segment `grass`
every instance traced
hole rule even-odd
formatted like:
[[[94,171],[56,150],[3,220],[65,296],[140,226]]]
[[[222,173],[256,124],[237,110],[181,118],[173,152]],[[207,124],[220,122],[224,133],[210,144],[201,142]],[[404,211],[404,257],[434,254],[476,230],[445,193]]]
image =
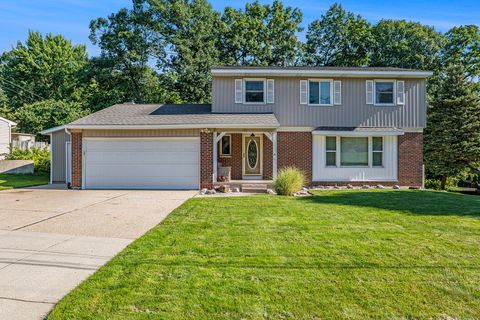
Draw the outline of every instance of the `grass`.
[[[50,178],[48,173],[33,173],[31,174],[0,174],[0,190],[33,186],[48,184]]]
[[[339,191],[317,191],[314,196],[301,198],[269,196],[191,199],[175,211],[161,224],[136,241],[63,299],[49,315],[49,319],[354,319],[378,318],[399,319],[448,319],[475,319],[480,315],[480,197],[428,191],[380,190],[343,190]]]

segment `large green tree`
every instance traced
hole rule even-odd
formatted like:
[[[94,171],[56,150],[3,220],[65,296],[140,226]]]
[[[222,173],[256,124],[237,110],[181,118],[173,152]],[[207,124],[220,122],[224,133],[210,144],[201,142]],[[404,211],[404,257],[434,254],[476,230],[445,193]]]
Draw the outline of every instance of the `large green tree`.
[[[286,7],[279,1],[275,0],[272,5],[263,5],[258,1],[246,4],[244,10],[226,7],[221,17],[221,27],[218,39],[218,46],[220,50],[220,59],[223,64],[230,65],[277,65],[281,66],[294,64],[297,60],[300,44],[296,34],[302,30],[300,24],[302,20],[302,13],[298,8]]]
[[[218,64],[219,53],[216,44],[216,37],[220,22],[219,13],[215,11],[207,0],[171,0],[144,0],[144,10],[150,13],[152,17],[148,24],[150,28],[160,35],[164,39],[167,52],[165,56],[157,60],[157,67],[162,71],[161,80],[169,90],[175,92],[183,102],[196,102],[201,103],[210,101],[211,83],[210,70],[212,66]]]
[[[20,42],[10,51],[3,53],[0,57],[0,84],[9,100],[10,107],[15,110],[24,104],[46,99],[68,99],[81,102],[83,98],[79,93],[79,89],[83,84],[79,82],[78,74],[87,63],[87,57],[85,45],[74,45],[62,36],[49,34],[44,37],[40,33],[30,31],[25,43]]]
[[[132,9],[124,8],[106,18],[100,18],[90,21],[90,40],[101,48],[101,57],[92,59],[82,75],[84,81],[89,82],[90,106],[94,110],[116,103],[130,101],[141,102],[170,102],[171,98],[167,91],[159,85],[159,80],[157,75],[150,65],[154,61],[165,57],[165,42],[161,35],[149,26],[152,16],[150,12],[146,10],[141,2],[134,0]]]
[[[369,60],[369,54],[373,44],[373,39],[371,25],[362,17],[346,11],[340,4],[334,4],[329,9],[320,19],[315,20],[308,26],[303,61],[306,65],[321,66],[362,66],[367,64]]]
[[[49,128],[61,125],[75,120],[88,114],[88,110],[84,110],[79,103],[54,100],[46,100],[24,105],[18,109],[15,116],[18,126],[18,130],[22,132],[32,133],[36,134],[40,131]]]
[[[444,189],[447,177],[455,176],[467,168],[477,169],[480,162],[480,100],[475,84],[467,79],[465,69],[460,65],[449,65],[444,72],[440,73],[439,78],[438,92],[430,103],[428,114],[428,125],[425,131],[425,160],[428,172],[432,175],[442,178],[442,189]]]
[[[441,57],[440,55],[444,40],[443,35],[439,33],[432,27],[423,25],[416,22],[408,22],[404,20],[382,20],[373,27],[374,45],[371,52],[371,66],[379,66],[408,68],[424,70],[437,70],[440,66]]]
[[[472,78],[472,79],[480,76],[480,28],[475,25],[462,25],[464,26],[455,27],[451,29],[445,34],[446,38],[446,43],[444,47],[443,54],[444,64],[461,64],[464,68],[468,76]]]

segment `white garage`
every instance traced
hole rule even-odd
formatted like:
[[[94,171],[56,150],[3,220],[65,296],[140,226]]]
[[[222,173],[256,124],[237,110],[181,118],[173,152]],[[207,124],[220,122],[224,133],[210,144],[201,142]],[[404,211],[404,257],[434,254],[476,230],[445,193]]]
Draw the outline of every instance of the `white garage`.
[[[200,160],[199,156],[200,142],[198,137],[167,137],[163,138],[84,138],[83,145],[83,186],[87,189],[198,189],[200,184],[199,177],[200,171],[199,164]]]

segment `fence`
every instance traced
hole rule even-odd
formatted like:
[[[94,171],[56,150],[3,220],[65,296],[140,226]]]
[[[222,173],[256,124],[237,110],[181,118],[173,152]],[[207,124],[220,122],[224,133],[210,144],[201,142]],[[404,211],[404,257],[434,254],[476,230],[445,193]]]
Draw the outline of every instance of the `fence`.
[[[12,144],[12,149],[29,150],[34,148],[37,149],[42,149],[49,148],[49,146],[48,142],[38,141],[25,141],[13,140],[11,146]]]

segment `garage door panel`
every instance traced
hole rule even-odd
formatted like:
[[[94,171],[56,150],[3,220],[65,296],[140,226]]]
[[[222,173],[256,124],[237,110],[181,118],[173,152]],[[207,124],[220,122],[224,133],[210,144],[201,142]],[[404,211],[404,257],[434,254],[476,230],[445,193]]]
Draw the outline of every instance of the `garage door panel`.
[[[121,184],[117,179],[107,178],[96,178],[92,179],[91,184],[95,186],[95,189],[113,189],[111,188],[120,189],[186,189],[186,185],[190,189],[198,189],[198,180],[194,185],[190,177],[182,178],[181,177],[174,180],[167,181],[163,181],[160,186],[157,177],[139,177],[135,179],[129,180],[128,184]]]
[[[89,151],[98,151],[102,152],[114,149],[116,151],[129,153],[134,152],[159,151],[198,151],[199,147],[198,144],[192,144],[192,140],[181,139],[177,140],[165,140],[143,140],[140,142],[135,140],[131,141],[125,140],[120,141],[102,140],[93,140],[88,143],[86,150]]]
[[[198,152],[183,151],[177,152],[141,152],[144,156],[139,159],[138,153],[109,151],[107,152],[88,152],[88,162],[91,164],[99,164],[107,162],[114,162],[117,164],[130,164],[133,162],[140,164],[198,164]]]
[[[197,168],[189,164],[170,166],[160,166],[153,164],[147,164],[133,167],[130,165],[127,164],[123,165],[117,165],[113,166],[105,165],[89,165],[88,169],[89,171],[89,176],[104,177],[114,176],[118,178],[127,178],[131,176],[136,177],[146,177],[151,176],[160,179],[163,177],[172,177],[170,178],[180,177],[197,176]]]
[[[163,139],[131,139],[112,138],[110,139],[86,139],[84,146],[85,154],[84,158],[85,186],[92,189],[197,189],[199,185],[199,138]]]

